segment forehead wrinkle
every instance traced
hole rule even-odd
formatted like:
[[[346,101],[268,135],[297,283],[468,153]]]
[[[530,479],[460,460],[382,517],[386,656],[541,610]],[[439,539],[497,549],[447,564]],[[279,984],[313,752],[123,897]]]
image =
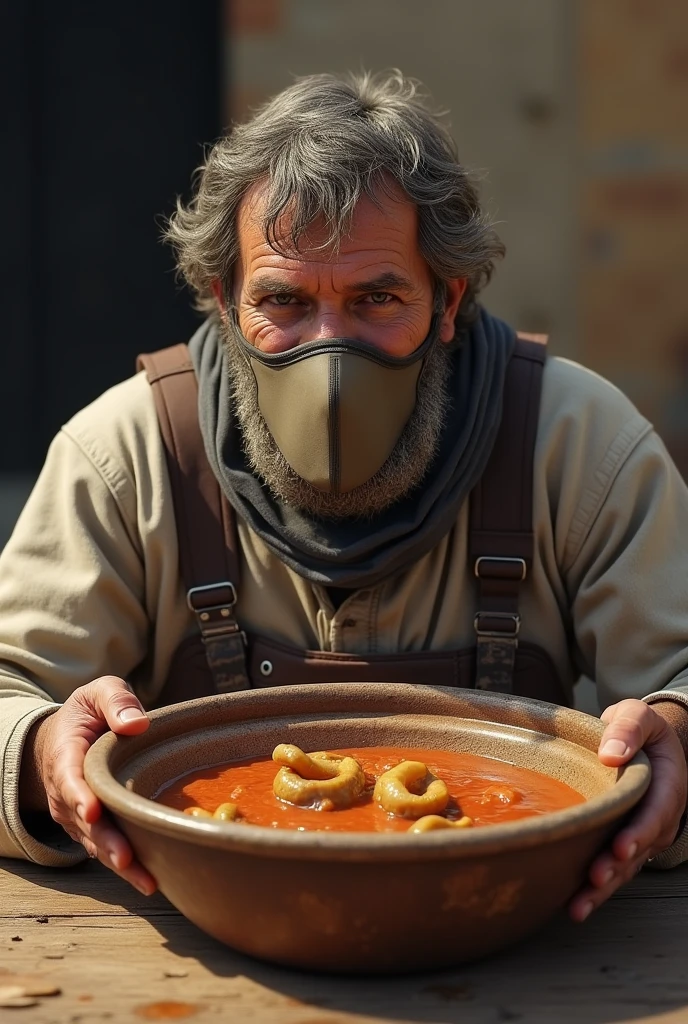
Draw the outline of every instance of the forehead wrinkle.
[[[256,276],[256,288],[266,291],[289,293],[299,290],[315,293],[324,290],[333,293],[373,290],[400,289],[399,277],[405,279],[401,286],[409,293],[415,293],[420,285],[417,246],[417,211],[407,204],[387,203],[384,211],[369,209],[370,201],[363,200],[354,215],[350,230],[337,245],[327,251],[309,247],[308,242],[317,241],[311,236],[302,237],[303,251],[279,251],[272,246],[261,230],[260,215],[263,197],[257,189],[252,195],[245,197],[239,218],[243,233],[242,244],[247,291],[252,290],[250,279]],[[266,270],[266,278],[261,278],[260,269]],[[413,243],[408,237],[412,227]],[[266,279],[270,280],[270,289],[265,286]]]
[[[266,251],[262,245],[256,245],[248,255],[250,285],[264,290],[289,292],[297,290],[299,284],[288,280],[293,277],[323,280],[328,277],[330,286],[337,288],[339,280],[345,275],[355,279],[350,283],[342,283],[339,287],[354,290],[381,290],[387,287],[410,290],[412,282],[406,265],[408,261],[399,258],[399,254],[382,249],[375,251],[354,251],[342,255],[340,259],[325,259],[284,257],[271,251]]]
[[[409,233],[402,224],[405,217],[384,217],[382,225],[377,209],[366,217],[360,217],[358,224],[352,224],[349,232],[327,249],[319,247],[317,223],[313,224],[295,246],[287,236],[285,249],[281,250],[277,239],[277,247],[265,236],[260,216],[249,217],[247,213],[256,211],[260,204],[260,197],[255,197],[252,207],[240,210],[239,225],[253,237],[248,240],[248,256],[251,261],[263,256],[303,263],[308,263],[336,268],[352,257],[384,249],[386,260],[397,258],[404,263],[408,259]],[[403,212],[416,223],[417,219],[415,208]],[[375,233],[375,237],[364,237],[369,229]]]
[[[364,193],[352,213],[348,228],[337,244],[337,248],[345,249],[348,242],[354,241],[357,229],[370,223],[384,221],[386,230],[401,237],[402,245],[406,245],[407,241],[402,223],[410,220],[417,230],[418,220],[418,210],[398,184],[391,181],[391,191],[376,189],[376,200]],[[267,205],[270,188],[269,176],[265,176],[252,184],[240,200],[237,211],[237,225],[258,227],[266,241],[264,233],[264,213]],[[278,238],[283,236],[285,241],[293,241],[290,232],[292,217],[287,207],[280,217],[281,225],[277,230]],[[305,228],[305,236],[317,235],[322,226],[317,218]]]
[[[258,266],[253,275],[247,282],[246,291],[249,298],[254,299],[266,294],[296,295],[306,291],[320,292],[323,287],[334,292],[354,293],[370,293],[389,290],[410,294],[417,290],[418,282],[414,282],[413,276],[401,270],[380,268],[390,264],[389,256],[373,260],[363,266],[350,267],[347,261],[337,264],[327,262],[318,264],[313,261],[304,261],[301,267],[294,265],[294,261],[289,261],[292,265],[285,267]],[[354,280],[342,280],[349,275]]]
[[[336,280],[342,290],[353,291],[376,291],[395,290],[409,293],[417,291],[420,284],[418,277],[420,269],[415,260],[410,258],[407,250],[398,252],[379,248],[374,252],[359,253],[359,259],[352,259],[353,253],[336,265]]]

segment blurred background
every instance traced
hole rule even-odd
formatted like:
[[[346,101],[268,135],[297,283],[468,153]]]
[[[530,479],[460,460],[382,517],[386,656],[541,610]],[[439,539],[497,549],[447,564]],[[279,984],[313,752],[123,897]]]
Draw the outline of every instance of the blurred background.
[[[463,163],[481,178],[483,198],[497,219],[509,253],[484,297],[489,308],[523,330],[549,332],[552,352],[580,361],[618,383],[656,425],[684,472],[688,470],[688,5],[677,0],[246,0],[121,0],[115,5],[94,5],[83,0],[34,0],[6,7],[0,53],[8,133],[0,169],[3,196],[2,273],[4,334],[0,351],[0,546],[4,542],[57,429],[75,411],[133,370],[135,354],[186,339],[198,322],[185,291],[176,283],[169,254],[160,243],[160,217],[172,210],[176,195],[188,196],[193,169],[202,161],[202,146],[298,75],[329,70],[398,68],[424,81],[437,107],[445,108]]]

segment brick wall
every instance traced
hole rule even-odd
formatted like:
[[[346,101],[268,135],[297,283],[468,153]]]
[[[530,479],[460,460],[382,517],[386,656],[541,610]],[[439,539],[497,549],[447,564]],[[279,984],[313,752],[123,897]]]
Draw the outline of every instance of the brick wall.
[[[584,0],[580,7],[577,86],[580,114],[580,359],[616,382],[634,399],[662,432],[684,470],[688,469],[688,139],[688,5],[666,0]]]
[[[450,111],[449,119],[463,162],[481,177],[483,196],[495,214],[509,251],[508,262],[499,270],[489,291],[489,306],[527,331],[551,331],[557,351],[572,355],[575,348],[575,298],[570,287],[574,238],[571,206],[574,124],[570,85],[572,70],[568,5],[557,0],[400,0],[267,0],[233,0],[227,5],[230,24],[228,110],[237,119],[290,82],[293,76],[317,72],[397,67],[425,82],[437,106]]]
[[[483,195],[499,221],[509,254],[485,296],[489,307],[524,329],[550,331],[552,350],[584,362],[619,384],[655,423],[684,470],[688,472],[688,175],[688,7],[673,0],[500,0],[282,0],[234,0],[227,5],[231,22],[229,110],[237,118],[299,75],[318,71],[397,66],[426,82],[437,104],[451,110],[451,124],[464,163],[483,175]]]

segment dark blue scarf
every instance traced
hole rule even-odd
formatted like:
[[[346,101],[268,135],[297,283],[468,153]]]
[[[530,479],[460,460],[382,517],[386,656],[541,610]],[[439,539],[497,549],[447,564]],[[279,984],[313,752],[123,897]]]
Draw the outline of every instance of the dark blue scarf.
[[[316,520],[274,498],[247,465],[242,449],[241,429],[233,412],[225,350],[216,324],[210,319],[198,330],[189,344],[199,383],[199,417],[208,460],[230,504],[280,559],[303,578],[327,586],[350,588],[369,587],[416,562],[430,551],[456,522],[460,508],[483,473],[492,450],[501,420],[505,372],[515,344],[515,332],[505,323],[481,309],[479,317],[463,334],[453,353],[450,386],[451,408],[442,434],[438,453],[420,486],[371,520]]]

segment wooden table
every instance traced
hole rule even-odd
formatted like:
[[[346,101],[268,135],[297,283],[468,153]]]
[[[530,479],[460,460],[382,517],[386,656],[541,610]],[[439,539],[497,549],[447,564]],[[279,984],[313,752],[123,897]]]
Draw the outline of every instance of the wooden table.
[[[33,987],[16,974],[31,974],[40,988],[59,987],[59,994],[23,998],[32,1005],[0,1008],[0,1021],[34,1024],[67,1024],[160,1019],[219,1020],[255,1024],[376,1024],[386,1021],[481,1024],[518,1021],[548,1024],[619,1024],[623,1022],[688,1023],[688,865],[668,873],[645,872],[582,926],[572,925],[563,915],[532,940],[486,961],[449,972],[383,979],[331,978],[271,967],[233,953],[192,926],[159,894],[147,900],[96,863],[62,871],[41,868],[23,862],[0,860],[0,991]]]

